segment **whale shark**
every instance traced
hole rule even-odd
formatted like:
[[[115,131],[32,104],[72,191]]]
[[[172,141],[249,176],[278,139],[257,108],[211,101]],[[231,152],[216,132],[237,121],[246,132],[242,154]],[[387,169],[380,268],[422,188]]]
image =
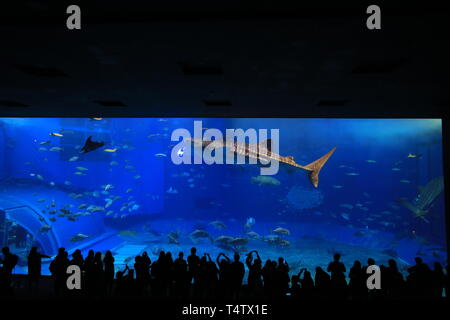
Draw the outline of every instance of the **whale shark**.
[[[441,194],[444,188],[444,180],[442,175],[433,179],[424,187],[418,186],[419,193],[416,199],[411,203],[406,200],[397,200],[397,202],[412,212],[414,216],[423,220],[428,223],[430,222],[424,217],[428,214],[430,207],[438,196]]]
[[[327,153],[318,159],[308,164],[303,166],[295,162],[295,161],[293,156],[283,156],[271,151],[272,141],[269,139],[264,140],[257,144],[251,144],[244,142],[232,141],[228,147],[225,139],[206,140],[195,138],[186,138],[187,141],[199,146],[211,148],[215,149],[227,147],[229,151],[237,155],[241,155],[247,158],[252,158],[261,161],[275,161],[305,170],[312,185],[317,188],[319,184],[319,174],[324,165],[336,150],[336,146],[334,147]]]

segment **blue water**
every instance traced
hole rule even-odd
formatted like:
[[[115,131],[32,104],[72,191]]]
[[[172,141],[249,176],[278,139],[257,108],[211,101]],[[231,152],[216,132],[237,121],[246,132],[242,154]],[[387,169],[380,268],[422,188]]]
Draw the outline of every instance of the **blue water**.
[[[153,119],[115,119],[32,118],[26,119],[0,119],[0,209],[6,213],[2,245],[8,244],[20,254],[33,245],[39,245],[42,251],[52,256],[61,245],[71,252],[77,248],[104,252],[109,249],[122,257],[116,260],[118,268],[129,262],[128,258],[145,250],[155,257],[160,250],[186,251],[194,245],[202,252],[216,253],[226,250],[230,255],[234,249],[209,240],[223,235],[245,239],[246,244],[236,248],[242,253],[257,248],[265,259],[281,255],[299,265],[325,265],[333,251],[340,251],[350,264],[354,258],[365,260],[370,255],[376,255],[381,261],[393,257],[408,265],[417,254],[430,263],[435,261],[446,262],[444,203],[442,193],[431,205],[425,219],[418,218],[395,201],[402,198],[412,202],[418,196],[418,188],[443,175],[441,121],[437,119]],[[336,146],[336,150],[320,172],[318,189],[312,186],[305,171],[284,165],[267,183],[257,184],[261,167],[256,165],[183,164],[175,165],[171,158],[172,149],[179,141],[170,141],[174,129],[184,128],[194,135],[194,120],[201,121],[204,128],[231,129],[279,129],[279,154],[293,157],[298,164],[305,165],[319,158]],[[78,153],[89,135],[95,141],[105,141],[105,146],[83,155]],[[290,235],[280,235],[285,244],[267,242],[277,226],[289,230]],[[211,238],[197,238],[190,233],[196,230],[206,230]],[[26,239],[19,244],[20,234],[15,233],[19,227],[27,231]],[[169,243],[168,235],[177,231],[177,243]],[[250,217],[256,221],[249,229],[243,226]],[[220,221],[226,228],[214,227],[212,221]],[[249,231],[257,232],[257,236],[251,237]],[[420,155],[409,159],[408,154]]]

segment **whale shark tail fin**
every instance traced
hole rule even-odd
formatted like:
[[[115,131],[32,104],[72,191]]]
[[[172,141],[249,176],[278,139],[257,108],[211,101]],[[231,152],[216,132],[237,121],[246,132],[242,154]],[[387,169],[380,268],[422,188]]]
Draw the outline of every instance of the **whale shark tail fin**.
[[[309,178],[314,187],[318,188],[319,179],[319,175],[320,171],[325,164],[334,152],[336,150],[336,146],[320,158],[309,164],[302,167],[306,170],[309,171]]]

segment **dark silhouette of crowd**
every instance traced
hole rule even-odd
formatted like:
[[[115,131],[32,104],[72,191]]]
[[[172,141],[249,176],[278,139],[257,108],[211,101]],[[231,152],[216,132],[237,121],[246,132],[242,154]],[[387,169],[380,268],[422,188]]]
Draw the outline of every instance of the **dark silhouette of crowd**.
[[[432,269],[417,256],[415,265],[408,268],[406,279],[400,271],[394,259],[389,260],[388,265],[377,266],[375,259],[369,258],[366,266],[356,260],[348,273],[339,253],[334,255],[326,270],[319,266],[315,270],[314,279],[308,270],[302,267],[296,275],[289,276],[290,268],[288,262],[281,257],[276,261],[266,260],[264,264],[257,250],[250,251],[242,263],[240,253],[235,253],[232,258],[221,252],[214,261],[208,253],[198,256],[196,248],[192,248],[187,260],[181,251],[174,260],[170,252],[161,251],[157,259],[152,262],[146,251],[137,256],[122,270],[115,272],[114,258],[110,250],[105,253],[89,251],[85,258],[79,249],[70,254],[61,247],[49,267],[53,281],[54,296],[60,298],[83,297],[96,298],[127,298],[146,297],[158,299],[194,300],[285,299],[342,299],[353,300],[388,299],[443,299],[448,289],[448,278],[446,270],[439,263],[435,263]],[[19,259],[5,247],[2,251],[0,275],[2,296],[13,296],[14,292],[11,283],[12,272]],[[33,246],[28,257],[28,289],[32,292],[39,291],[37,280],[41,277],[41,259],[50,257],[38,252],[37,248]],[[67,284],[68,277],[67,268],[73,264],[81,269],[81,290],[69,290]],[[367,271],[379,267],[381,289],[370,289],[367,284],[372,273]],[[247,284],[244,284],[245,264],[248,270]]]

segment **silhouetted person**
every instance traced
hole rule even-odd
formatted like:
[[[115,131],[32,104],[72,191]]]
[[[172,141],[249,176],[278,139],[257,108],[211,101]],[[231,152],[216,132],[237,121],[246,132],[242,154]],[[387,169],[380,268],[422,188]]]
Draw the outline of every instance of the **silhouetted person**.
[[[107,295],[111,295],[112,293],[112,289],[114,281],[115,269],[114,264],[115,260],[111,252],[111,251],[108,250],[105,254],[104,259],[103,257],[104,271],[104,275],[105,291]]]
[[[238,299],[243,279],[245,272],[244,264],[240,261],[240,255],[236,252],[234,255],[234,260],[230,265],[230,284],[231,298],[234,299]]]
[[[408,269],[409,274],[407,279],[408,285],[414,297],[421,298],[430,298],[432,289],[431,290],[432,284],[432,278],[431,271],[428,266],[424,263],[420,257],[415,258],[416,265],[415,265]]]
[[[59,297],[66,293],[66,280],[67,276],[66,272],[70,262],[68,258],[68,254],[63,247],[58,250],[58,253],[54,259],[50,264],[49,269],[53,277],[55,296]]]
[[[396,261],[391,258],[388,262],[388,268],[387,266],[384,276],[382,273],[381,284],[382,288],[387,290],[386,291],[387,296],[393,298],[397,298],[403,295],[405,283],[404,282],[403,275],[399,272]]]
[[[360,261],[359,260],[355,260],[353,265],[350,270],[349,275],[349,292],[352,300],[356,300],[366,298],[367,294],[366,275],[364,274],[364,270]]]
[[[248,278],[248,282],[249,294],[252,296],[261,296],[263,288],[262,275],[262,262],[260,257],[257,251],[253,250],[248,253],[246,260],[246,264],[249,270]],[[253,253],[257,254],[256,255],[256,259],[253,260]]]
[[[218,284],[218,279],[219,271],[216,265],[207,252],[205,256],[206,257],[205,274],[205,292],[204,297],[207,299],[213,299],[215,298],[215,294],[217,290]]]
[[[442,293],[445,286],[446,278],[442,266],[439,262],[435,262],[434,265],[434,269],[432,272],[432,297],[438,299],[442,298]]]
[[[189,286],[188,272],[187,265],[183,252],[180,252],[177,259],[175,259],[174,264],[174,296],[177,298],[187,298]]]
[[[153,282],[152,285],[152,291],[154,296],[158,297],[162,297],[164,294],[164,279],[165,258],[165,252],[161,251],[157,260],[153,262],[152,266],[151,267],[151,274]]]
[[[2,248],[3,258],[4,259],[0,259],[0,263],[2,266],[0,269],[0,296],[10,296],[13,294],[13,290],[11,286],[11,276],[13,271],[15,267],[18,262],[18,256],[10,252],[9,247]]]
[[[278,297],[282,297],[285,296],[289,289],[289,284],[290,280],[289,273],[289,267],[287,262],[284,258],[280,257],[278,259],[278,263],[275,269],[274,279],[275,283],[275,293]]]
[[[85,290],[87,295],[92,295],[95,290],[95,265],[95,254],[94,250],[89,250],[88,254],[84,260],[85,280]]]
[[[275,294],[275,274],[276,262],[272,262],[269,258],[262,269],[263,282],[264,288],[264,295],[267,297],[273,297]]]
[[[198,271],[200,263],[200,259],[196,254],[197,251],[195,247],[192,247],[190,251],[192,253],[187,257],[188,267],[189,282],[190,284],[193,282],[195,286],[195,284],[198,280]]]
[[[333,257],[333,261],[329,264],[327,270],[331,275],[331,288],[333,295],[337,298],[345,298],[346,288],[347,284],[345,279],[345,275],[346,269],[344,264],[340,260],[341,256],[339,253],[335,253]]]
[[[326,272],[320,267],[318,265],[315,270],[315,280],[314,278],[316,295],[319,298],[325,298],[325,299],[329,297],[331,288],[331,280],[330,275]]]
[[[50,256],[45,255],[38,252],[37,247],[32,247],[29,253],[28,258],[28,285],[30,292],[33,291],[33,288],[39,289],[39,280],[41,276],[42,257],[43,258],[50,258]]]
[[[225,298],[229,298],[231,294],[230,289],[230,269],[231,259],[221,252],[217,257],[216,259],[217,265],[219,266],[219,270],[218,293],[218,298],[221,299]]]
[[[298,275],[299,280],[301,285],[300,296],[301,298],[305,298],[307,299],[312,298],[315,290],[315,286],[310,272],[305,268],[301,269]],[[303,274],[303,279],[302,277]]]

